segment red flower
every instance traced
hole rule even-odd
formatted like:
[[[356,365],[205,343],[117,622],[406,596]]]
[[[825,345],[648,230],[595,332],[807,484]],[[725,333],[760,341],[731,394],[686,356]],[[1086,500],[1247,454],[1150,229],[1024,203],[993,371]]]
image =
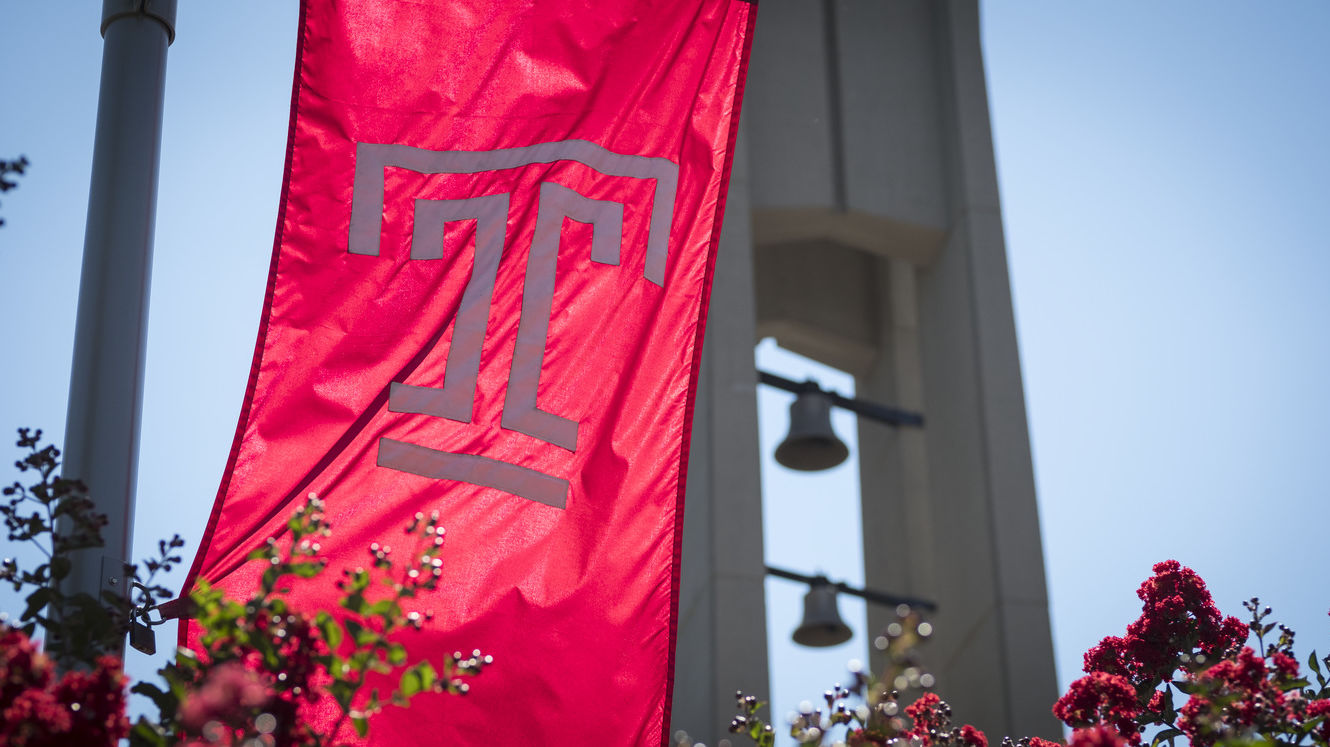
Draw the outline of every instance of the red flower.
[[[906,707],[905,712],[913,721],[913,728],[905,734],[919,739],[925,747],[931,746],[933,736],[949,726],[949,710],[945,703],[935,693],[925,693],[912,704]]]
[[[125,679],[122,673],[120,660],[114,657],[102,657],[93,671],[69,671],[56,681],[53,664],[21,630],[0,625],[0,744],[30,747],[56,747],[60,745],[114,745],[128,734],[129,725],[125,713]]]
[[[1065,747],[1059,742],[1051,741],[1036,737],[1032,737],[1029,741],[1029,747]]]
[[[1291,656],[1283,652],[1275,652],[1271,658],[1271,662],[1278,673],[1279,677],[1287,679],[1296,679],[1299,673],[1299,663]]]
[[[1321,699],[1308,702],[1306,711],[1308,720],[1316,718],[1325,718],[1313,733],[1317,740],[1324,743],[1330,743],[1330,699]]]
[[[29,689],[20,693],[0,714],[0,743],[12,747],[34,747],[58,744],[54,735],[62,735],[69,732],[71,724],[70,713],[50,691],[39,689]]]
[[[11,703],[25,690],[31,688],[46,689],[53,678],[54,668],[49,658],[42,654],[22,630],[0,624],[0,703]]]
[[[988,741],[983,732],[970,725],[963,725],[960,731],[960,742],[969,747],[988,747]]]
[[[1146,708],[1146,710],[1152,713],[1159,714],[1163,712],[1166,706],[1166,695],[1165,691],[1159,690],[1154,692]]]
[[[1098,725],[1109,725],[1132,744],[1139,744],[1140,736],[1135,719],[1141,712],[1133,686],[1127,679],[1118,675],[1101,672],[1095,672],[1075,681],[1053,707],[1053,714],[1070,726],[1083,728]]]
[[[105,656],[98,660],[96,669],[89,672],[74,670],[66,673],[53,689],[53,694],[71,714],[67,743],[86,745],[113,745],[129,734],[129,724],[126,714],[125,688],[128,681],[122,672],[121,662],[117,657]]]
[[[1091,648],[1084,656],[1084,671],[1088,673],[1097,671],[1126,676],[1130,675],[1127,653],[1126,642],[1123,638],[1112,636],[1104,638],[1099,644]]]
[[[1283,732],[1300,711],[1302,694],[1295,689],[1286,693],[1274,683],[1290,667],[1290,662],[1280,662],[1272,656],[1272,668],[1249,647],[1244,647],[1236,658],[1222,660],[1207,670],[1191,678],[1198,690],[1179,711],[1178,726],[1197,747],[1212,744],[1217,738]],[[1296,673],[1296,662],[1292,662],[1292,669]]]
[[[1204,583],[1195,572],[1170,559],[1153,566],[1154,575],[1140,586],[1137,593],[1143,603],[1141,616],[1129,626],[1124,637],[1107,637],[1084,655],[1084,669],[1087,673],[1102,672],[1124,676],[1136,687],[1148,686],[1152,688],[1171,678],[1174,672],[1193,658],[1197,650],[1208,660],[1218,659],[1236,650],[1247,639],[1248,627],[1235,617],[1221,617]]]
[[[1091,728],[1079,729],[1073,732],[1068,747],[1124,747],[1125,742],[1118,732],[1113,729],[1102,726],[1096,726]]]

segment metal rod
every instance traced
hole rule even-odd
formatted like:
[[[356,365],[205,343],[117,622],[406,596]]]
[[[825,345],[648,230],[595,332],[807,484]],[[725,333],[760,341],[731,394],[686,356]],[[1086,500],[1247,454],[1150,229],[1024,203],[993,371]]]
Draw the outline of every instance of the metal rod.
[[[925,419],[922,414],[904,410],[868,401],[849,398],[833,391],[823,389],[814,381],[797,382],[759,369],[759,382],[797,394],[812,391],[821,392],[829,398],[833,405],[856,413],[862,416],[897,427],[903,426],[922,427]]]
[[[174,34],[175,0],[104,0],[101,29],[104,39],[102,67],[66,429],[63,477],[84,481],[96,511],[107,516],[103,549],[77,553],[67,582],[71,592],[87,592],[97,599],[105,589],[124,594],[123,562],[131,556],[149,290],[162,125],[167,49]]]
[[[838,591],[863,598],[869,601],[885,606],[894,607],[902,604],[932,612],[937,611],[937,604],[931,601],[918,598],[895,595],[869,589],[861,589],[849,586],[843,582],[834,582],[822,575],[810,576],[791,571],[770,566],[765,566],[766,574],[804,583],[809,585],[822,584],[830,585]]]

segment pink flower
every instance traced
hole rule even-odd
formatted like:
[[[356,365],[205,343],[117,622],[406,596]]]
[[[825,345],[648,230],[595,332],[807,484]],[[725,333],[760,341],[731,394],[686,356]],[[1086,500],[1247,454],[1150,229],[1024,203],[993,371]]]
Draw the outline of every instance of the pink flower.
[[[227,662],[212,669],[199,687],[188,695],[180,710],[181,722],[188,728],[198,730],[211,721],[235,724],[242,723],[248,719],[250,711],[266,704],[272,697],[271,689],[261,680],[259,675],[238,662]]]

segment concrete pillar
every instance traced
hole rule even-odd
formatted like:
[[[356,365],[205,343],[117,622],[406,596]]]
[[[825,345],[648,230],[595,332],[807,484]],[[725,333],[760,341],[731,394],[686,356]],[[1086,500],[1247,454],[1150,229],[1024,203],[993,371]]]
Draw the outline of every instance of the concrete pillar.
[[[672,731],[685,730],[696,740],[715,745],[735,713],[735,690],[765,693],[768,680],[763,551],[756,400],[752,244],[749,222],[747,163],[742,135],[736,156],[714,276],[693,425],[687,488],[672,721]]]
[[[752,209],[758,334],[775,336],[782,346],[854,374],[859,396],[923,412],[928,420],[923,431],[893,431],[876,423],[860,422],[860,452],[866,579],[869,588],[937,600],[936,636],[923,652],[957,718],[1000,737],[1061,734],[1048,709],[1057,695],[1033,475],[998,198],[976,1],[765,0],[759,16],[744,116],[752,138]],[[870,606],[869,628],[884,626],[891,611]]]

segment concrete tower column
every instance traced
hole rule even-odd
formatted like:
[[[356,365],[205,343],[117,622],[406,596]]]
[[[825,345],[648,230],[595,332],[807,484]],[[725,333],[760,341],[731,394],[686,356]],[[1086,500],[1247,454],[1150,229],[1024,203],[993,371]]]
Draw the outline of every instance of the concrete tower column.
[[[859,428],[866,584],[872,589],[936,600],[935,637],[921,652],[958,718],[983,728],[991,737],[1060,734],[1048,707],[1057,696],[1034,484],[1002,229],[980,42],[978,5],[974,1],[766,0],[759,16],[744,117],[750,129],[752,206],[758,332],[781,346],[854,374],[859,396],[925,413],[925,429],[897,431],[862,419]],[[870,605],[869,630],[884,627],[892,612]]]
[[[754,346],[753,266],[748,193],[748,161],[741,127],[715,270],[692,433],[686,500],[672,725],[713,746],[735,713],[734,693],[740,689],[765,695],[768,680],[762,524]]]

